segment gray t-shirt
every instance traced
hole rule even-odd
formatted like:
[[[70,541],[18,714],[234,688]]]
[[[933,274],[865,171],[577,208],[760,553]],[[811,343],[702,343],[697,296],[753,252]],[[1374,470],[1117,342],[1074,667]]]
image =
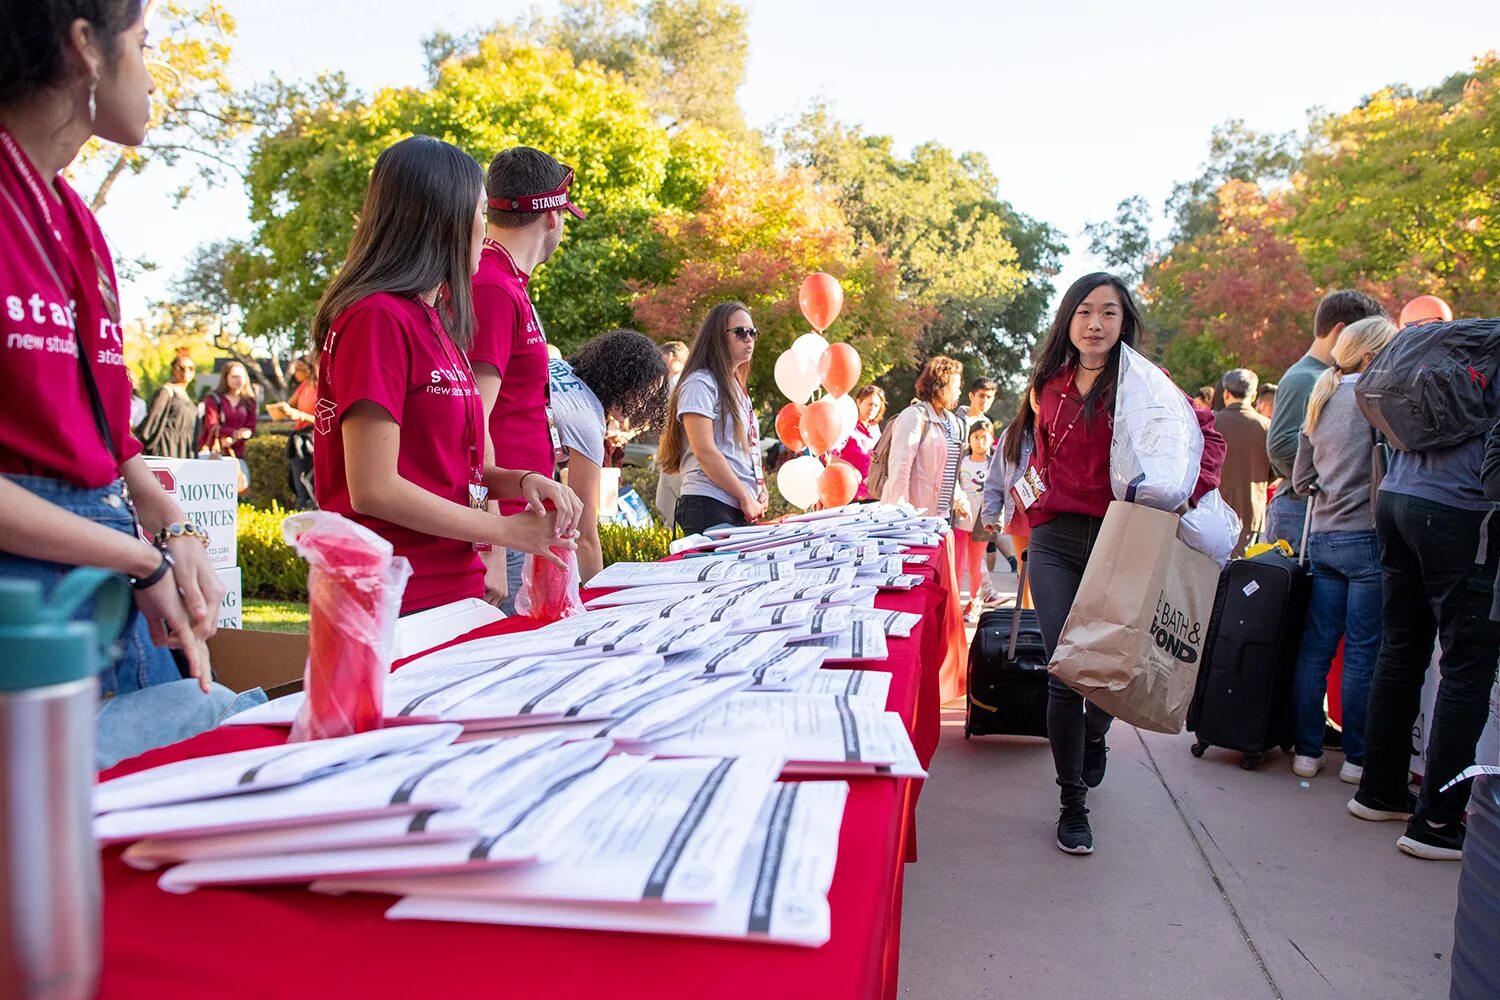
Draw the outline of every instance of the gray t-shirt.
[[[549,364],[549,376],[552,412],[559,440],[563,448],[574,449],[599,466],[604,466],[604,448],[606,433],[606,416],[603,406],[590,388],[578,379],[566,361],[553,358]]]
[[[1420,452],[1408,452],[1392,449],[1386,474],[1380,485],[1380,491],[1411,496],[1463,510],[1488,512],[1497,508],[1485,495],[1481,477],[1487,432],[1481,432],[1468,440],[1447,448]],[[1485,400],[1488,421],[1492,424],[1500,414],[1500,381],[1492,381],[1488,387]]]
[[[727,461],[736,478],[752,492],[759,490],[760,472],[758,430],[748,398],[743,396],[739,401],[748,438],[737,434],[735,420],[728,406],[721,406],[718,388],[710,372],[701,369],[683,376],[678,389],[676,418],[680,420],[684,414],[698,414],[712,419],[715,445]],[[729,494],[711,480],[685,441],[680,466],[682,478],[682,495],[708,496],[732,506],[738,506],[738,498]]]

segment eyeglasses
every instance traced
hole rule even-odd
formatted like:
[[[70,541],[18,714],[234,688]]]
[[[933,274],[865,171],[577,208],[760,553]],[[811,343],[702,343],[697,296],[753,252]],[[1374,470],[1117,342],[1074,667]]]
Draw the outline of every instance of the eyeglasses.
[[[736,337],[743,342],[754,341],[758,336],[758,330],[753,327],[738,326],[729,328],[728,332]]]

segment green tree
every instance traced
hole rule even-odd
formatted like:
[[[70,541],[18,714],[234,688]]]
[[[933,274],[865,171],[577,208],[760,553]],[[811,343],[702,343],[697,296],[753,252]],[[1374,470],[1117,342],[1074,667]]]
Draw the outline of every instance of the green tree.
[[[782,169],[746,154],[732,154],[693,212],[660,218],[657,224],[674,271],[671,279],[652,286],[642,285],[633,311],[643,329],[659,339],[690,339],[707,311],[718,301],[740,300],[750,308],[760,331],[751,378],[751,394],[766,411],[785,403],[773,380],[775,359],[807,328],[796,301],[800,283],[810,272],[825,270],[841,280],[845,293],[845,307],[827,337],[852,344],[861,354],[865,382],[877,378],[896,365],[911,365],[916,334],[926,317],[924,309],[903,294],[897,266],[874,247],[859,247],[837,201],[803,168]]]
[[[1166,213],[1173,226],[1170,239],[1173,244],[1185,243],[1216,228],[1219,220],[1218,191],[1230,181],[1256,183],[1266,190],[1287,182],[1299,164],[1300,143],[1294,133],[1274,134],[1252,131],[1241,119],[1232,119],[1212,129],[1209,145],[1209,156],[1196,178],[1175,184],[1166,206]]]
[[[825,107],[814,107],[782,135],[782,142],[792,161],[813,168],[834,191],[860,247],[881,248],[898,266],[902,293],[924,307],[927,316],[911,364],[890,378],[891,390],[905,397],[916,366],[926,356],[944,352],[964,361],[971,375],[986,374],[1012,382],[1028,370],[1031,350],[1046,321],[1044,314],[1063,247],[1057,231],[1020,213],[998,196],[998,185],[983,155],[975,153],[957,154],[935,142],[918,145],[907,158],[896,154],[891,137],[870,135],[835,120]]]
[[[572,221],[560,252],[539,272],[532,288],[552,338],[565,349],[592,334],[630,320],[631,283],[665,278],[659,238],[649,219],[689,207],[715,173],[724,144],[713,130],[695,126],[670,136],[635,89],[595,62],[576,63],[571,53],[526,42],[513,34],[493,33],[445,57],[430,88],[387,88],[365,102],[351,95],[336,77],[306,89],[280,87],[269,96],[261,116],[277,126],[263,134],[251,158],[249,185],[257,251],[241,268],[246,333],[290,331],[303,338],[317,300],[344,255],[375,158],[391,143],[412,134],[431,134],[461,146],[485,164],[496,151],[517,144],[535,145],[575,168],[574,197],[590,212],[587,221]]]
[[[1134,195],[1121,200],[1117,205],[1115,219],[1086,224],[1084,234],[1089,240],[1089,253],[1103,261],[1110,270],[1132,287],[1139,286],[1154,257],[1154,246],[1149,231],[1151,216],[1148,204],[1142,196]]]
[[[72,168],[87,191],[91,210],[99,213],[118,179],[127,172],[138,174],[155,161],[170,166],[182,162],[193,165],[193,178],[177,188],[178,201],[190,194],[194,181],[215,182],[240,171],[232,143],[250,129],[251,119],[231,84],[226,69],[232,55],[236,23],[219,0],[167,0],[159,5],[150,31],[156,51],[148,61],[157,88],[145,141],[137,147],[123,147],[91,138]]]
[[[1458,313],[1473,315],[1500,312],[1500,81],[1500,61],[1493,53],[1476,61],[1473,71],[1414,97],[1407,88],[1388,87],[1345,114],[1326,117],[1315,126],[1315,139],[1286,202],[1290,211],[1283,227],[1322,283],[1386,288],[1395,299],[1426,291],[1447,298]]]

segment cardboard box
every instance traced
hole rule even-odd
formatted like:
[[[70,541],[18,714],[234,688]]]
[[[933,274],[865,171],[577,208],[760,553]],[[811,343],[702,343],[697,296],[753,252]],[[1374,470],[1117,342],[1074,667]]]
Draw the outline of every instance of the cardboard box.
[[[217,625],[219,629],[242,629],[242,593],[241,570],[238,566],[215,570],[221,584],[226,590],[220,606]]]
[[[208,534],[210,563],[217,570],[237,566],[238,463],[234,461],[214,460],[147,458],[147,464],[167,492],[172,495],[197,526]]]
[[[300,688],[309,648],[309,636],[304,633],[280,633],[256,630],[227,629],[218,632],[208,643],[215,678],[231,690],[242,691],[259,686],[273,696]]]

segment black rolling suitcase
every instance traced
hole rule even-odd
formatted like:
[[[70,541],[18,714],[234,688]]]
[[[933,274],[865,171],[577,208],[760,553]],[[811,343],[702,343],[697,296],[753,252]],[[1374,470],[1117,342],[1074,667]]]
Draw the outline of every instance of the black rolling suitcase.
[[[968,653],[968,691],[964,732],[966,739],[975,735],[1009,735],[1046,736],[1048,659],[1035,611],[1019,609],[1020,598],[1025,592],[1026,571],[1023,553],[1016,608],[987,611],[982,615]]]
[[[1198,738],[1191,752],[1200,758],[1208,747],[1217,746],[1242,752],[1241,768],[1255,770],[1265,753],[1277,747],[1290,752],[1294,741],[1293,692],[1294,668],[1310,599],[1310,577],[1304,562],[1313,502],[1310,498],[1299,557],[1294,560],[1275,550],[1250,558],[1231,561],[1221,574],[1202,664],[1187,722]]]

